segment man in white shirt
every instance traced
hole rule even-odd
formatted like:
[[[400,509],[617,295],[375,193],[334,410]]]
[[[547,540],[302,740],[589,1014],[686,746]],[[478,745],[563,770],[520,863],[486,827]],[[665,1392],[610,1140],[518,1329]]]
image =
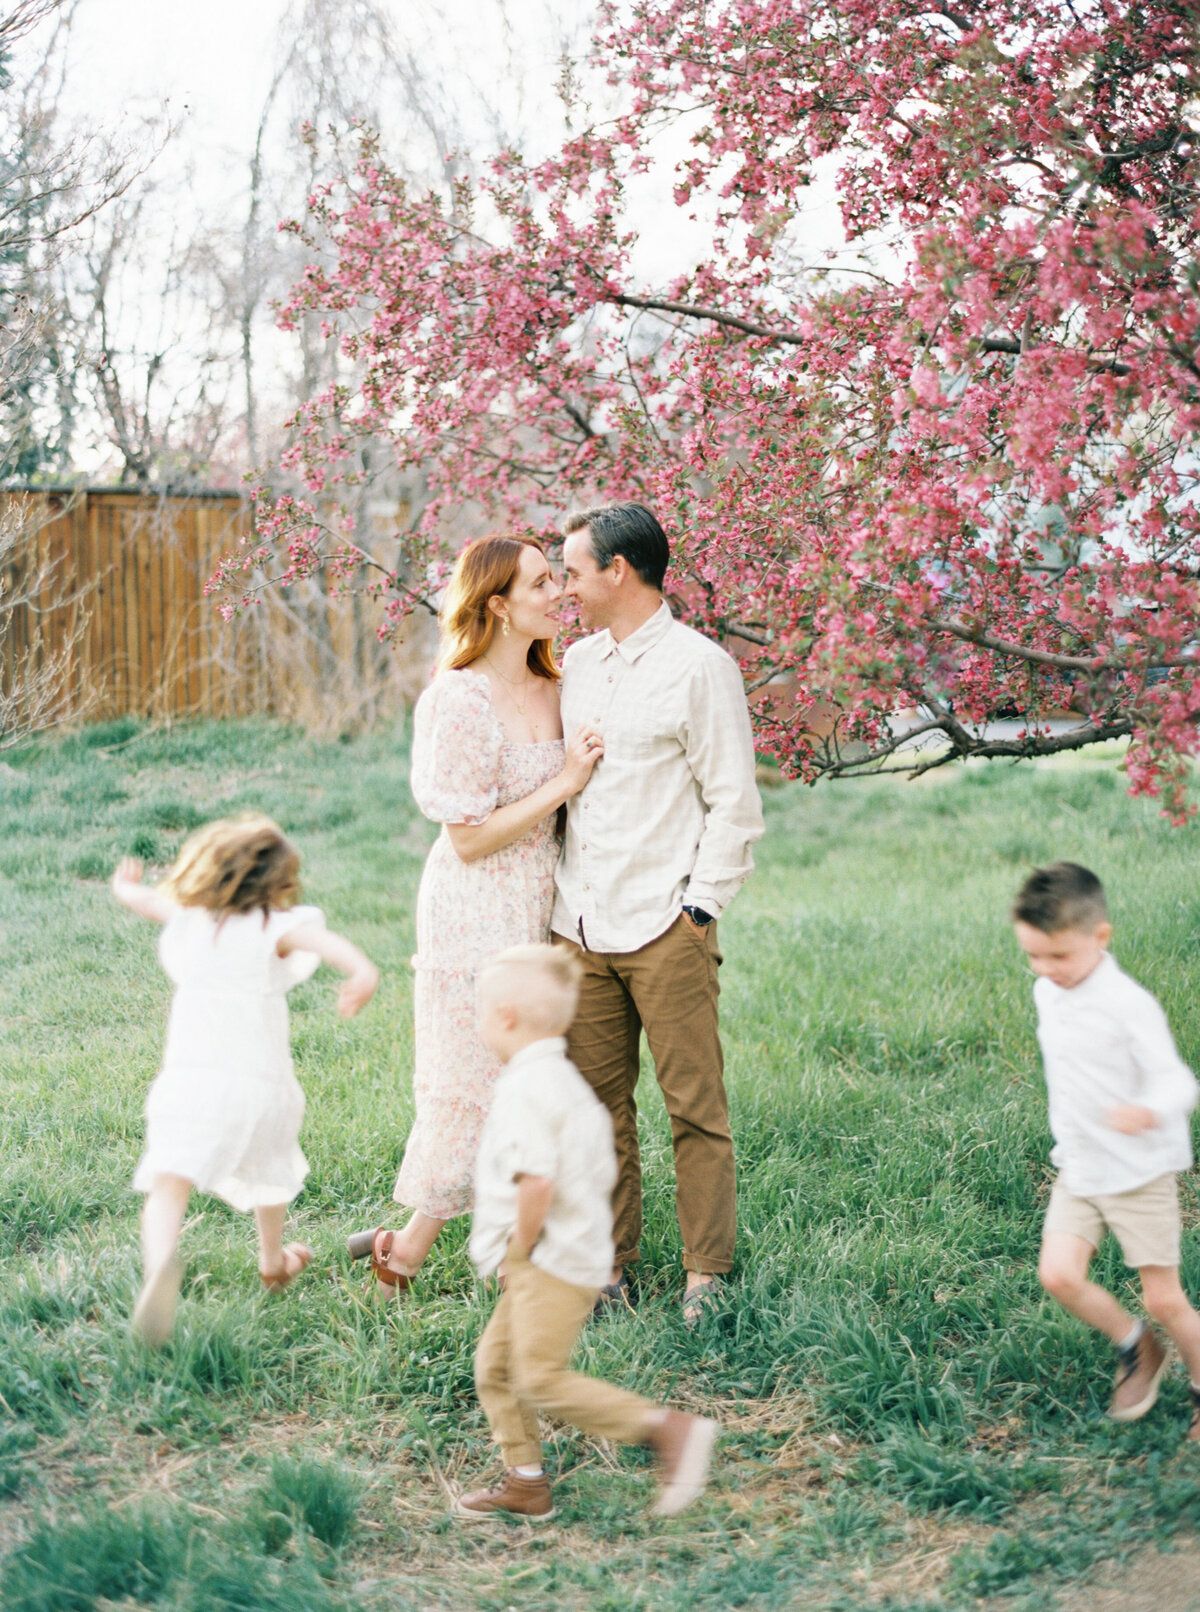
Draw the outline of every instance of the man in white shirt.
[[[1200,1322],[1179,1281],[1181,1223],[1176,1176],[1193,1162],[1188,1117],[1197,1100],[1197,1080],[1179,1058],[1162,1009],[1150,993],[1122,972],[1106,949],[1112,933],[1102,884],[1094,874],[1074,863],[1058,863],[1031,873],[1019,893],[1012,914],[1018,941],[1038,977],[1034,990],[1054,1141],[1051,1160],[1058,1170],[1047,1211],[1039,1269],[1041,1284],[1070,1312],[1109,1337],[1118,1350],[1118,1369],[1109,1415],[1116,1421],[1135,1421],[1152,1409],[1168,1357],[1154,1332],[1128,1314],[1111,1294],[1087,1278],[1090,1261],[1108,1228],[1118,1240],[1128,1266],[1139,1271],[1146,1310],[1170,1335],[1190,1373],[1193,1414],[1188,1438],[1200,1442]]]
[[[736,1227],[735,1171],[718,1027],[717,920],[753,867],[750,846],[764,831],[743,677],[733,659],[711,640],[674,620],[661,592],[670,549],[656,517],[642,505],[624,502],[574,515],[567,522],[564,555],[567,596],[576,600],[587,636],[564,656],[562,706],[564,732],[589,723],[601,734],[603,753],[585,789],[570,802],[551,929],[579,955],[584,973],[579,1011],[570,1035],[570,1055],[612,1115],[619,1170],[614,1202],[616,1253],[606,1297],[627,1300],[626,1265],[637,1259],[642,1217],[636,1104],[640,1035],[644,1027],[672,1127],[678,1213],[687,1278],[683,1309],[689,1322],[698,1318],[721,1276],[732,1268]]]

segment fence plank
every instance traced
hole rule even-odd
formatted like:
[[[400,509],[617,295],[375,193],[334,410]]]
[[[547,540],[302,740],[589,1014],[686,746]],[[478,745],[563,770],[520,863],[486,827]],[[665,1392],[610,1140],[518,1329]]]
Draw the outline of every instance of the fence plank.
[[[0,509],[13,520],[25,512],[24,533],[0,566],[0,689],[13,691],[28,656],[47,664],[62,655],[61,702],[65,714],[90,699],[89,714],[109,718],[131,713],[163,720],[190,715],[239,716],[271,711],[295,720],[350,724],[406,703],[425,682],[431,647],[415,647],[407,659],[380,652],[374,636],[382,607],[350,596],[330,601],[319,581],[264,603],[239,620],[227,624],[202,589],[220,557],[234,550],[251,529],[251,504],[238,493],[198,496],[146,494],[125,490],[61,488],[0,493]],[[35,595],[27,606],[5,607],[24,590]],[[52,580],[39,581],[39,561]]]

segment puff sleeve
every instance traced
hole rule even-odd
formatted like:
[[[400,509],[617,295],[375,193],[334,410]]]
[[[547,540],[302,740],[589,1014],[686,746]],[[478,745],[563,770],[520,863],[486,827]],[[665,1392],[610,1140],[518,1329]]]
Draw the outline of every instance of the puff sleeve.
[[[274,949],[282,935],[301,925],[314,925],[320,928],[326,928],[325,916],[319,907],[311,906],[298,906],[287,910],[272,913],[267,925],[267,932],[272,971],[277,982],[282,980],[286,991],[308,979],[320,965],[321,960],[315,953],[299,950],[293,951],[286,957],[280,957]]]
[[[486,675],[463,670],[441,672],[416,703],[412,757],[412,793],[422,813],[434,822],[476,825],[486,820],[497,805],[502,732],[493,715]]]

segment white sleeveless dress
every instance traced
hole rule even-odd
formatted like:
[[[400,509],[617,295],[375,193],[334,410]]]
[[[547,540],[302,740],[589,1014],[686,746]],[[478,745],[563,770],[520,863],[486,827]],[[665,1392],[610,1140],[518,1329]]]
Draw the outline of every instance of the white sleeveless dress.
[[[274,950],[281,935],[299,924],[324,924],[323,914],[315,907],[227,916],[219,922],[203,908],[179,907],[164,926],[159,943],[160,960],[176,988],[171,1007],[163,1063],[146,1100],[147,1141],[134,1177],[134,1190],[148,1191],[159,1172],[181,1176],[243,1211],[291,1201],[300,1190],[309,1168],[298,1141],[306,1101],[294,1073],[289,1044],[286,991],[311,975],[321,962],[314,953],[294,952],[284,960]]]

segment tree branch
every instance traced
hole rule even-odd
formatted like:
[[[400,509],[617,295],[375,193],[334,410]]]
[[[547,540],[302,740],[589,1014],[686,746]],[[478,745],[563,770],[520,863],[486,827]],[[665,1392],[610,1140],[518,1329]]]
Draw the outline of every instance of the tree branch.
[[[1037,649],[997,638],[950,617],[931,620],[932,630],[947,632],[965,642],[988,651],[1021,659],[1031,663],[1070,672],[1091,673],[1102,670],[1129,670],[1132,664],[1128,658],[1109,654],[1092,657],[1075,656]],[[1163,667],[1193,667],[1200,670],[1200,657],[1193,655],[1155,655],[1151,664]]]
[[[794,330],[769,327],[722,310],[663,299],[637,296],[628,293],[608,292],[600,299],[613,305],[671,313],[684,317],[708,321],[777,343],[800,346],[807,344],[809,338]],[[994,337],[980,337],[974,344],[978,351],[1019,357],[1029,350],[1024,338]],[[1090,359],[1092,366],[1122,376],[1130,374],[1130,367],[1116,360]]]
[[[919,724],[866,755],[833,760],[819,769],[824,776],[845,778],[898,774],[914,779],[959,759],[1027,759],[1075,751],[1096,743],[1127,737],[1133,732],[1133,718],[1129,717],[1107,721],[1086,723],[1060,734],[1028,734],[1021,738],[1005,739],[972,735],[952,718],[949,725],[958,731],[949,732],[944,718],[936,718]],[[911,765],[883,765],[913,739],[938,729],[945,732],[951,743],[934,756],[918,761],[916,752]]]
[[[609,292],[599,299],[616,305],[672,313],[685,317],[707,320],[738,330],[746,334],[765,338],[775,342],[803,346],[809,339],[798,332],[770,328],[721,310],[698,306],[662,299],[635,296],[625,293]]]

